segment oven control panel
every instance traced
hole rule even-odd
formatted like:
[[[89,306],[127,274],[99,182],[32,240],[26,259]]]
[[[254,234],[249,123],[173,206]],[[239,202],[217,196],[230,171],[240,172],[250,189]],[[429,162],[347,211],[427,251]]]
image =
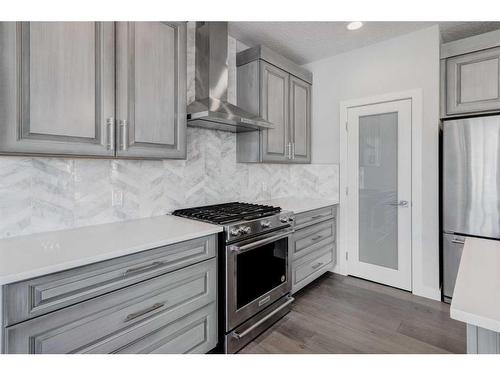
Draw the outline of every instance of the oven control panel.
[[[254,236],[263,233],[294,225],[295,218],[292,212],[285,211],[275,215],[240,222],[229,225],[225,227],[226,241],[232,241]]]

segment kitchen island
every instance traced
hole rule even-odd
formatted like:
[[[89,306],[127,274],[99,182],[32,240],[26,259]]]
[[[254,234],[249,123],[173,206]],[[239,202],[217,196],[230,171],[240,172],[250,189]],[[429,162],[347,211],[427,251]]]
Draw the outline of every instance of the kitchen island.
[[[490,240],[471,237],[467,237],[462,255],[450,310],[451,318],[467,323],[467,353],[474,354],[484,354],[489,353],[500,354],[500,241]]]

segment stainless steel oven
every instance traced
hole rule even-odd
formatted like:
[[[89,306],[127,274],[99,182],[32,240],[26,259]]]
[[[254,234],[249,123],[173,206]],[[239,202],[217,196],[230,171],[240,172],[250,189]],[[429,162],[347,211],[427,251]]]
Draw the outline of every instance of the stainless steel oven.
[[[237,202],[178,210],[172,214],[223,225],[224,231],[219,234],[218,269],[218,322],[219,340],[217,352],[235,353],[271,325],[290,311],[293,300],[290,296],[291,288],[291,251],[295,219],[292,212],[283,211],[278,207]]]
[[[291,226],[260,236],[256,239],[250,239],[234,243],[226,246],[226,331],[230,331],[283,296],[291,291],[291,265],[289,251],[291,249],[293,228]]]

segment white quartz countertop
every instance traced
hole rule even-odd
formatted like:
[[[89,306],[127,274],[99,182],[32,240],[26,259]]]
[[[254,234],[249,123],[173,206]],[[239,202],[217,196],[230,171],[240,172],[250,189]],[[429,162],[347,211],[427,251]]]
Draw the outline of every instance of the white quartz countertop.
[[[109,259],[212,234],[223,231],[223,227],[169,215],[162,216],[63,230],[10,238],[0,240],[0,285],[2,285]]]
[[[500,241],[490,240],[477,238],[467,237],[465,243],[462,255],[450,310],[450,316],[454,319],[487,329],[494,331],[500,332]]]
[[[338,204],[338,200],[332,200],[312,198],[296,197],[293,196],[289,197],[279,198],[268,200],[260,201],[256,203],[282,207],[283,210],[287,210],[292,211],[297,214],[303,212],[330,206]]]

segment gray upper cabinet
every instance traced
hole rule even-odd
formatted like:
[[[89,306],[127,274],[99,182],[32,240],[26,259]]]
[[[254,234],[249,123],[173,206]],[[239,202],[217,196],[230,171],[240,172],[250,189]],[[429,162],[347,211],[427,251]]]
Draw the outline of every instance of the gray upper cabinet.
[[[252,113],[259,115],[273,124],[274,129],[237,134],[237,157],[239,162],[307,163],[311,162],[311,92],[312,74],[294,63],[263,46],[257,46],[241,52],[237,55],[237,84],[238,106]]]
[[[117,28],[117,155],[124,157],[186,158],[186,23],[146,22],[119,22]]]
[[[293,76],[290,76],[290,116],[291,144],[292,149],[291,152],[293,161],[298,162],[310,163],[311,159],[311,149],[310,151],[311,140],[311,85]]]
[[[290,143],[289,141],[290,137],[289,116],[288,110],[289,74],[265,62],[261,62],[260,65],[262,92],[260,98],[261,116],[274,125],[274,129],[262,131],[261,145],[262,151],[262,161],[269,162],[287,161]]]
[[[115,110],[114,53],[114,24],[107,22],[26,22],[12,23],[2,22],[0,26],[0,113],[0,153],[64,154],[77,155],[114,155],[109,138]]]
[[[476,112],[491,111],[500,109],[500,48],[489,49],[449,58],[446,61],[446,115],[452,115]]]
[[[123,23],[103,22],[1,22],[0,27],[0,136],[0,153],[65,155],[143,158],[185,158],[186,148],[186,23],[140,22]]]

